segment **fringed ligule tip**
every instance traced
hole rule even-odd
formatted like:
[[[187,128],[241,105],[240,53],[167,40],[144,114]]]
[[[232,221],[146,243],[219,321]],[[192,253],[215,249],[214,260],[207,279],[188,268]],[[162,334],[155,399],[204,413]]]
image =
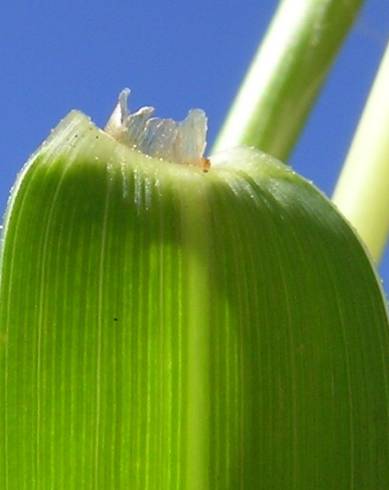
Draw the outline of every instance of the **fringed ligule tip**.
[[[193,109],[189,111],[187,116],[182,122],[177,122],[171,119],[152,117],[154,107],[143,107],[134,113],[130,113],[128,109],[128,98],[131,90],[127,88],[120,93],[117,105],[107,123],[105,131],[120,142],[147,155],[181,164],[194,165],[206,171],[210,168],[210,161],[203,156],[206,146],[207,118],[205,112],[200,109]]]

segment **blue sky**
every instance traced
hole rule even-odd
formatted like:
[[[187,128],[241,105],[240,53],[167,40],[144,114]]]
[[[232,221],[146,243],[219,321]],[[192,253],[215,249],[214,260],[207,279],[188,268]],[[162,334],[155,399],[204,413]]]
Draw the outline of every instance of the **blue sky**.
[[[155,105],[160,116],[182,119],[190,107],[202,107],[209,116],[209,143],[213,140],[259,41],[278,3],[274,0],[199,0],[195,2],[150,0],[127,0],[108,2],[94,0],[54,2],[31,0],[2,3],[0,14],[0,105],[2,113],[0,120],[0,208],[3,213],[10,188],[19,169],[30,154],[64,115],[73,108],[81,109],[100,125],[104,124],[121,89],[127,85],[134,91],[130,106]],[[368,0],[338,59],[291,160],[293,167],[329,195],[332,191],[388,37],[389,9],[383,0]],[[389,285],[389,256],[387,252],[382,267],[382,276]]]

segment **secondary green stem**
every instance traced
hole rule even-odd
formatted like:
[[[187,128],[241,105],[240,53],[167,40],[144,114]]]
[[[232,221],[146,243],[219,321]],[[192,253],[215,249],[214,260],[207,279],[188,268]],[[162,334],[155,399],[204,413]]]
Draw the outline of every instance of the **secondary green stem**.
[[[215,152],[243,144],[259,148],[283,160],[287,158],[296,141],[311,107],[339,48],[364,0],[282,0],[265,38],[261,44],[238,94],[214,147]]]
[[[333,197],[334,202],[354,226],[369,249],[375,261],[379,261],[385,246],[389,230],[389,194],[388,190],[389,172],[389,97],[388,93],[389,81],[389,45],[388,45],[358,127]]]

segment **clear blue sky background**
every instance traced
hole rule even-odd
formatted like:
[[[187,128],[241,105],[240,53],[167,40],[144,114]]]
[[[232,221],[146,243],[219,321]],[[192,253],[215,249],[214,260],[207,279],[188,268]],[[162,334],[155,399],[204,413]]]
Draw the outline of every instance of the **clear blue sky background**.
[[[60,2],[14,0],[3,3],[0,9],[0,156],[0,210],[4,211],[9,190],[19,169],[30,154],[64,115],[72,108],[82,109],[99,125],[104,124],[119,91],[127,85],[133,89],[132,106],[153,105],[159,110],[157,115],[182,119],[190,107],[202,107],[208,112],[210,126],[209,141],[213,140],[259,41],[278,3],[274,0],[160,0],[82,1],[68,0]],[[387,40],[389,31],[389,0],[368,0],[339,57],[291,160],[296,170],[310,179],[327,194],[331,193]],[[387,252],[382,268],[387,290],[389,282],[389,256]]]

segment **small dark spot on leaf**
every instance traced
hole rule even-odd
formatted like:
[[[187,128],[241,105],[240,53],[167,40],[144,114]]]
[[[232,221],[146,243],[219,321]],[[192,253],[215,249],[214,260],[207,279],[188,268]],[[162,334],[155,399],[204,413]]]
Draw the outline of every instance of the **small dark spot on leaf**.
[[[114,321],[118,321],[118,318],[114,317],[113,319]]]

